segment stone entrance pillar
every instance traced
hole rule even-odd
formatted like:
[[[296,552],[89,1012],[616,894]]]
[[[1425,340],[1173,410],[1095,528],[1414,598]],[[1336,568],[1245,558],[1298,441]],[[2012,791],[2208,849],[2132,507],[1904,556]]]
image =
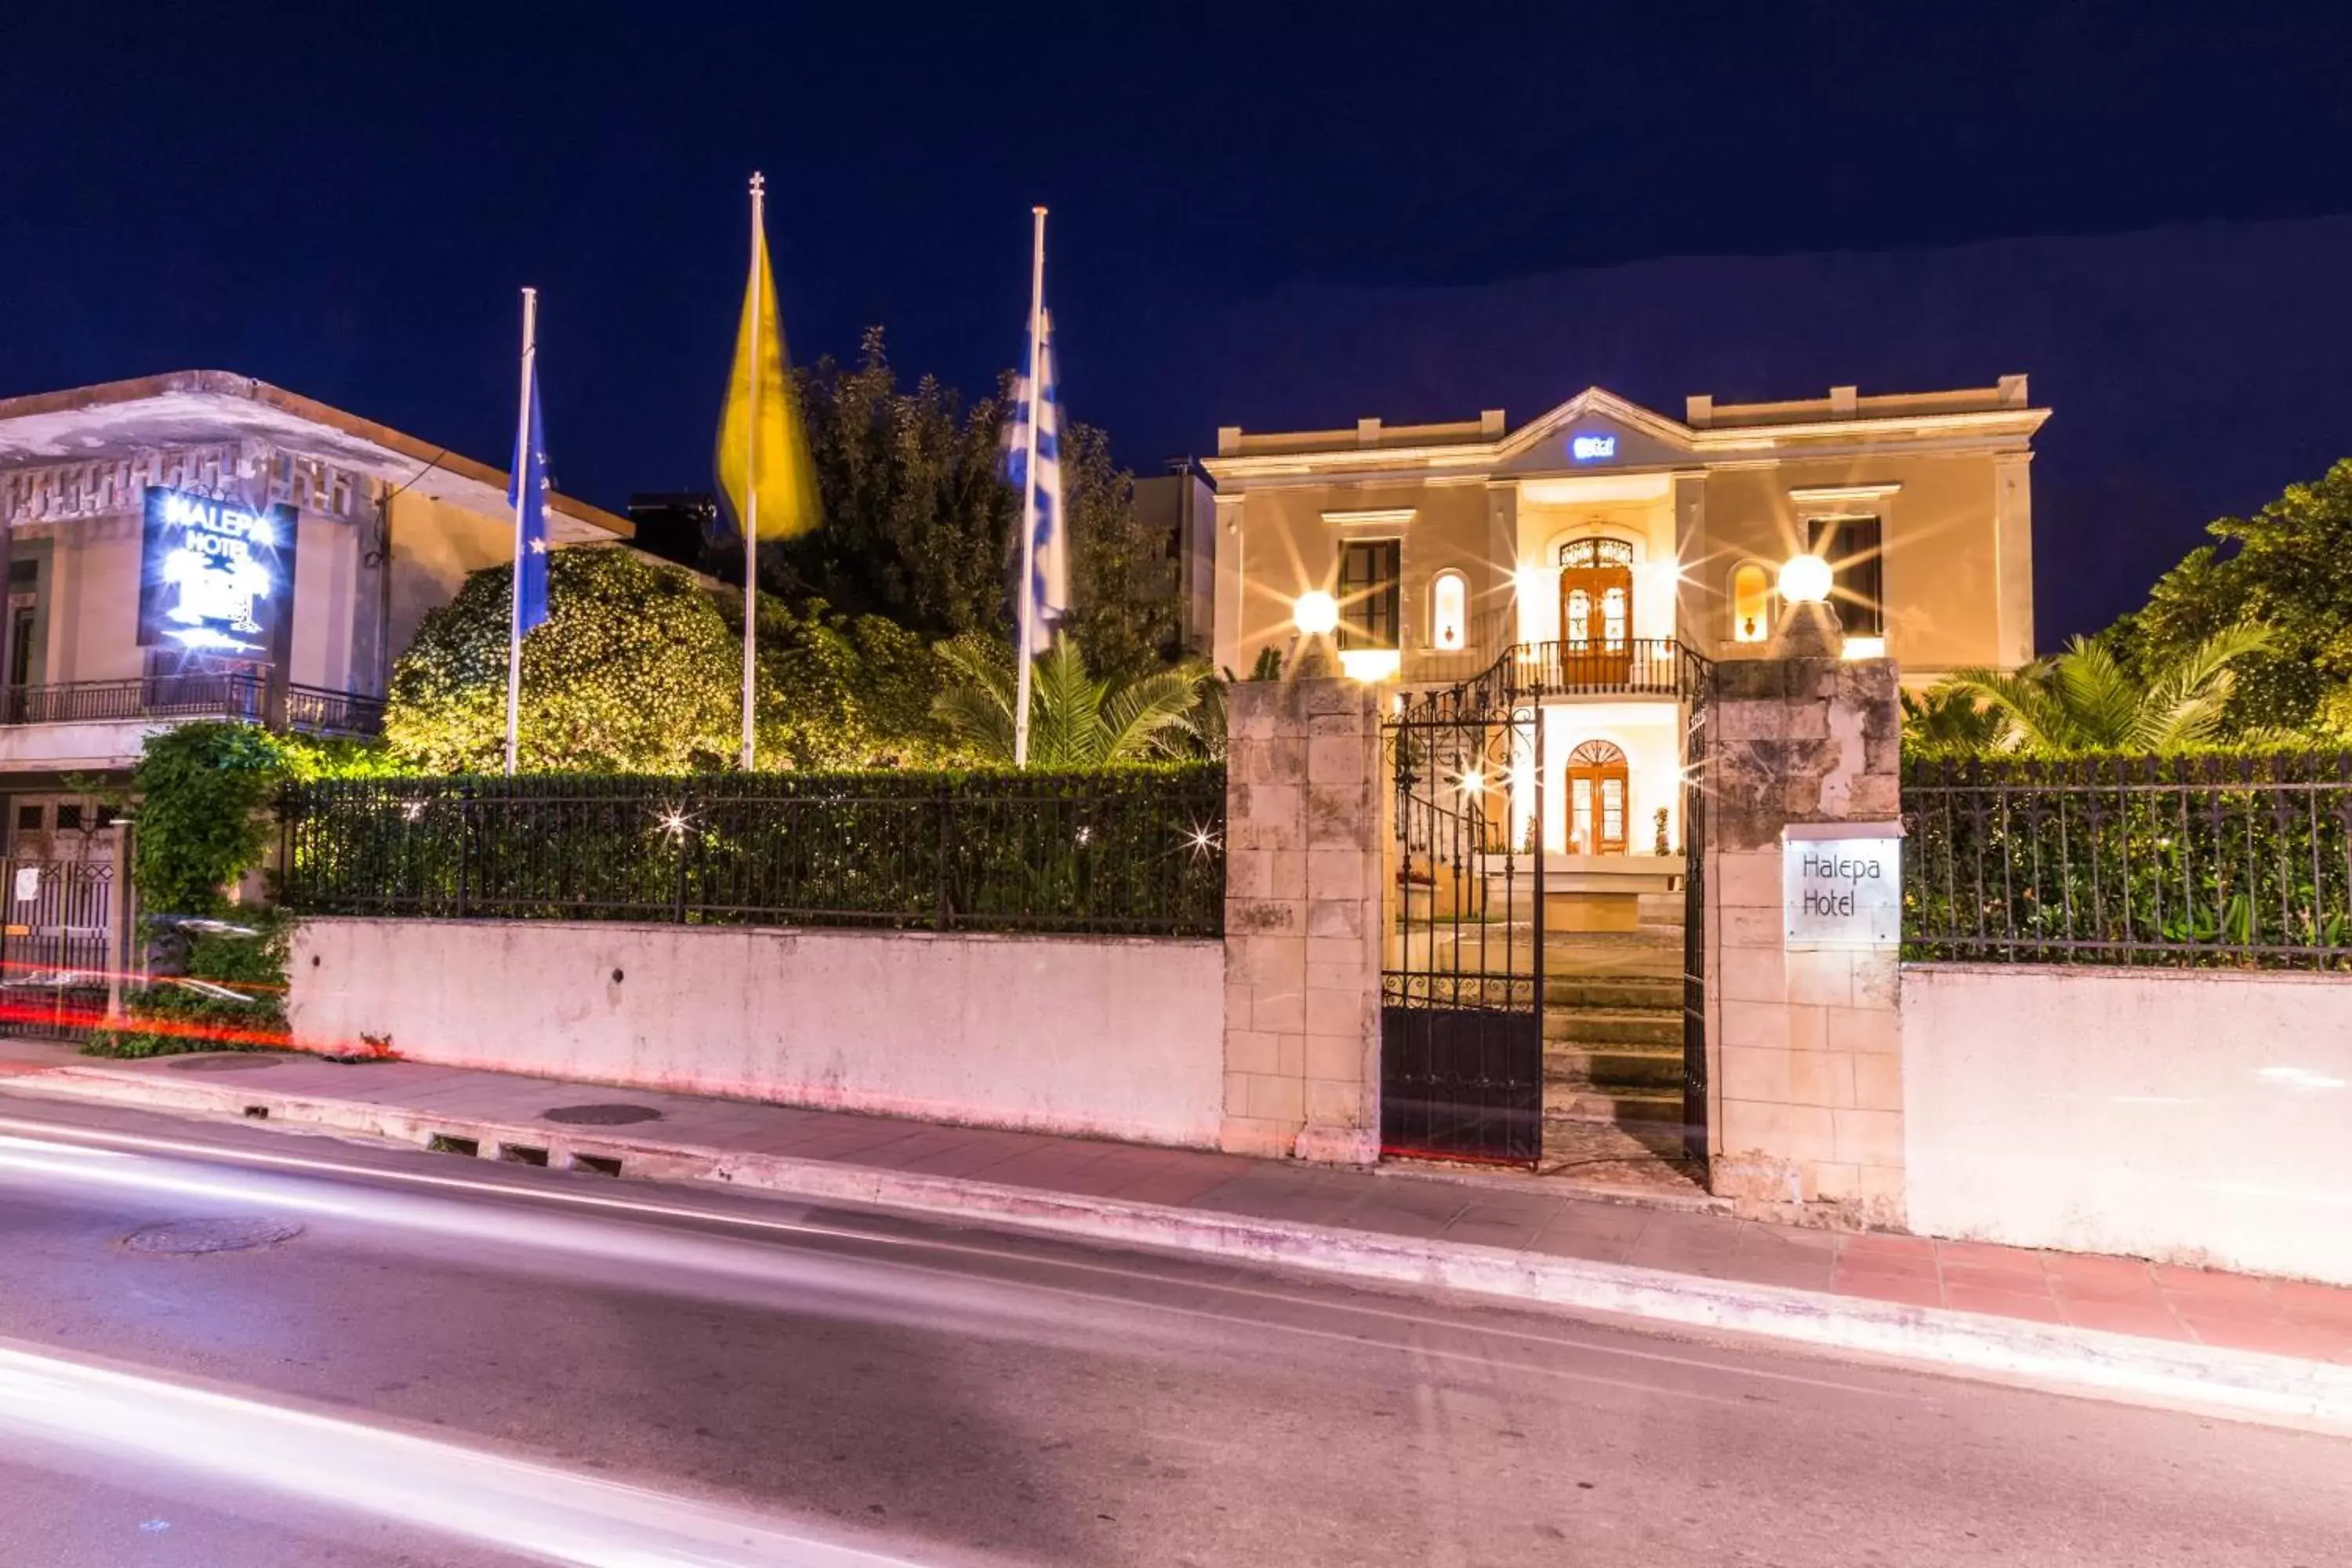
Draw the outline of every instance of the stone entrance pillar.
[[[1310,679],[1235,683],[1228,690],[1228,765],[1224,1149],[1241,1154],[1369,1164],[1378,1158],[1383,810],[1388,795],[1379,787],[1381,741],[1377,692],[1351,679]]]
[[[1903,1113],[1897,1026],[1899,872],[1869,849],[1898,836],[1900,711],[1894,662],[1805,656],[1723,662],[1716,668],[1714,790],[1706,879],[1714,1190],[1757,1217],[1900,1227],[1905,1220]]]

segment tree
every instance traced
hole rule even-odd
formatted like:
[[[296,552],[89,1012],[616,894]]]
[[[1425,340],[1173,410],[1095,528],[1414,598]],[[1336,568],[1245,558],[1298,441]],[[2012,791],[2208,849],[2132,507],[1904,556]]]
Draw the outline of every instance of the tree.
[[[2222,725],[2224,732],[2320,729],[2352,734],[2352,459],[2345,459],[2315,482],[2294,485],[2252,518],[2223,518],[2208,530],[2221,543],[2197,548],[2155,585],[2147,606],[2126,616],[2108,634],[2119,658],[2130,668],[2161,668],[2228,628],[2256,621],[2272,628],[2272,641],[2234,668],[2234,689]]]
[[[2235,688],[2234,662],[2269,650],[2273,635],[2267,626],[2242,624],[2217,632],[2185,653],[2134,675],[2104,642],[2076,637],[2061,654],[2010,674],[1982,668],[1956,671],[1929,698],[1939,708],[1958,699],[1970,700],[2006,720],[2006,728],[1992,742],[1997,749],[2062,752],[2089,750],[2176,751],[2215,740]]]
[[[1199,703],[1205,668],[1190,665],[1122,679],[1092,675],[1074,637],[1065,636],[1037,661],[1033,673],[1029,759],[1043,767],[1100,768],[1182,756],[1190,747],[1194,734],[1190,720]],[[972,755],[989,763],[1008,764],[1013,761],[1018,695],[1013,651],[1009,643],[970,637],[941,644],[937,651],[952,681],[935,701],[937,717]]]
[[[556,551],[550,563],[550,619],[524,641],[520,754],[525,771],[676,773],[729,767],[738,756],[740,737],[741,596],[625,549]],[[761,765],[803,768],[901,764],[933,761],[941,742],[929,709],[939,682],[937,664],[922,641],[881,617],[835,616],[820,604],[793,611],[764,596],[761,599],[755,721]],[[491,772],[502,767],[510,572],[501,565],[471,574],[453,602],[429,615],[395,668],[384,726],[387,747],[404,763],[420,772]]]
[[[804,537],[762,547],[762,584],[788,600],[817,599],[851,615],[881,615],[925,638],[1008,630],[1018,496],[1003,479],[1001,433],[1011,396],[1009,374],[992,395],[969,405],[932,376],[901,389],[879,327],[867,330],[854,369],[826,356],[797,373],[825,521]],[[1074,423],[1063,434],[1065,509],[1072,548],[1073,630],[1091,651],[1097,669],[1127,676],[1165,661],[1179,641],[1176,584],[1164,537],[1140,521],[1133,506],[1133,477],[1115,465],[1103,432]]]
[[[1918,697],[1908,691],[1901,692],[1903,738],[1906,747],[1979,752],[2000,750],[2011,728],[2007,710],[1982,701],[1973,691],[1943,684]]]
[[[549,569],[549,619],[524,640],[519,752],[523,771],[681,772],[722,766],[739,747],[740,644],[710,596],[692,576],[624,549],[573,549],[552,552]],[[473,573],[450,603],[429,613],[394,670],[384,725],[385,742],[395,753],[427,773],[496,772],[503,762],[511,572],[500,565]]]

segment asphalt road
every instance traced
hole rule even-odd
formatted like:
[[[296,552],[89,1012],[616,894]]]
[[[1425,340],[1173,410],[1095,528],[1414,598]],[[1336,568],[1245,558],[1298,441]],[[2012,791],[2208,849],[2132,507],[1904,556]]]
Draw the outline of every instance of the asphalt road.
[[[2352,1561],[2352,1441],[1534,1314],[904,1218],[0,1097],[0,1562],[14,1565],[926,1563],[1397,1564],[2180,1564],[2318,1568]],[[244,1238],[269,1223],[299,1234],[229,1251],[143,1251]]]

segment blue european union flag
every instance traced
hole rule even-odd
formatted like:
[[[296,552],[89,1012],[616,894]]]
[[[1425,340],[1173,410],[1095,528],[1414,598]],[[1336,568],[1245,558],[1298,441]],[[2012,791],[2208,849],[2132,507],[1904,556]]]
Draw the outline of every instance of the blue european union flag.
[[[520,508],[515,574],[516,608],[515,631],[518,637],[542,623],[548,617],[548,588],[546,500],[549,489],[548,462],[534,350],[530,366],[526,425],[519,438],[508,500],[510,505]]]

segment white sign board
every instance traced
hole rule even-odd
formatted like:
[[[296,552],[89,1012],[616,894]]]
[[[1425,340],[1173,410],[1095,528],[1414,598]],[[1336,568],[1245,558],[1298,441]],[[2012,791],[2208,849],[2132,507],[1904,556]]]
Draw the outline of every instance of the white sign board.
[[[1902,900],[1899,823],[1788,825],[1782,837],[1785,945],[1790,948],[1896,946],[1901,940]]]
[[[21,866],[16,869],[14,890],[15,902],[22,903],[36,901],[39,895],[41,870],[37,866]]]

